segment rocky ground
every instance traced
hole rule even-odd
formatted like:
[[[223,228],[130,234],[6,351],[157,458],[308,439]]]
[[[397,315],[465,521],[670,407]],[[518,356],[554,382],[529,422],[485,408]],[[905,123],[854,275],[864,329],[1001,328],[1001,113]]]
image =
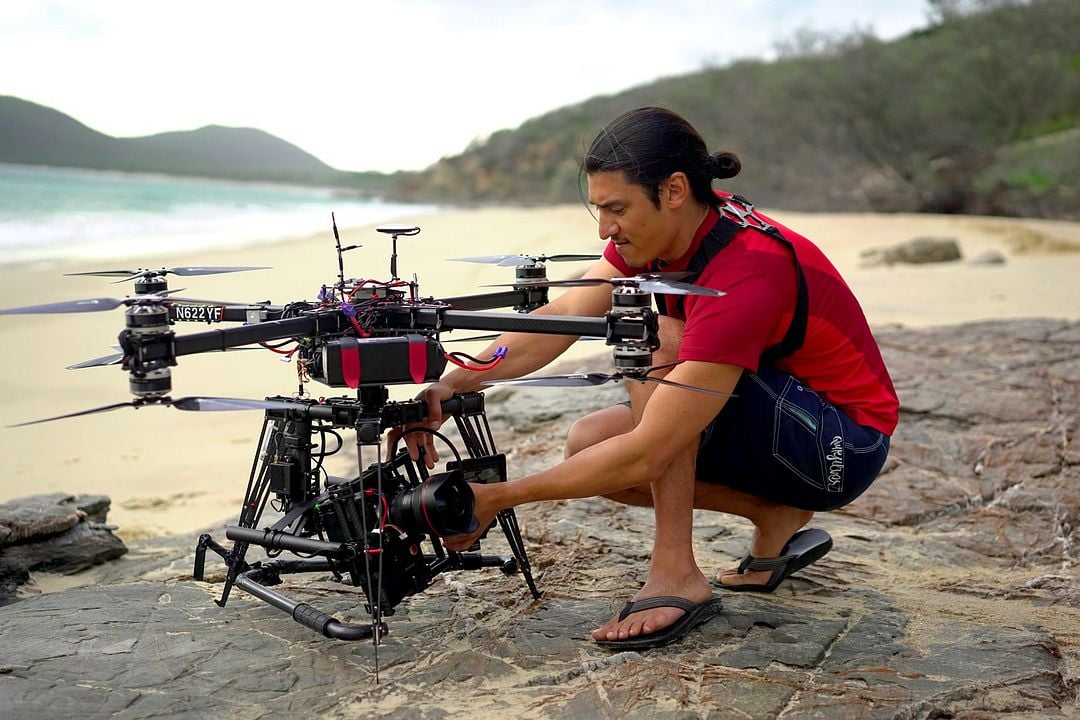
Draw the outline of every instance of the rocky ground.
[[[274,609],[237,591],[225,609],[216,606],[221,573],[200,584],[189,577],[195,535],[134,542],[127,555],[82,574],[91,584],[48,594],[26,586],[20,599],[0,609],[0,715],[11,719],[74,716],[85,718],[313,718],[631,717],[712,718],[993,718],[1080,717],[1080,455],[1074,444],[1080,420],[1080,324],[1046,319],[972,324],[926,330],[886,329],[878,333],[902,401],[902,418],[884,474],[869,492],[845,510],[814,519],[835,538],[834,551],[770,595],[723,594],[725,612],[678,644],[653,651],[611,653],[594,646],[587,633],[623,603],[643,578],[650,539],[650,512],[596,500],[555,503],[518,512],[543,598],[533,601],[521,580],[492,571],[454,573],[401,605],[388,621],[391,634],[380,647],[323,639]],[[558,460],[566,427],[576,416],[621,398],[621,387],[609,385],[595,391],[503,390],[489,394],[489,415],[516,476]],[[746,549],[751,528],[740,520],[700,512],[695,533],[699,561],[708,571],[732,566]],[[366,621],[358,591],[320,579],[288,581],[276,589],[350,622]],[[484,549],[499,553],[504,544],[495,538]]]

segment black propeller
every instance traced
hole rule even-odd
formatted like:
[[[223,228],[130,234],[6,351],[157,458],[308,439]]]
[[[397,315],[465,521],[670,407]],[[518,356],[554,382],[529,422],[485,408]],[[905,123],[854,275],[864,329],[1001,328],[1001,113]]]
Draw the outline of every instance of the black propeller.
[[[91,367],[114,365],[119,364],[123,361],[124,353],[120,352],[77,363],[66,367],[66,369],[79,369]]]
[[[599,278],[586,278],[563,280],[541,280],[530,283],[530,287],[576,287],[609,284],[616,287],[625,287],[657,294],[694,295],[718,297],[726,295],[725,292],[682,282],[678,278],[687,277],[687,273],[657,273],[627,277],[617,277],[609,279]],[[514,287],[514,284],[500,284],[487,287]]]
[[[595,260],[600,259],[601,255],[591,254],[567,254],[545,255],[531,255],[519,254],[517,255],[499,255],[449,258],[454,261],[493,264],[500,266],[534,265],[541,262],[553,262],[576,261]]]
[[[266,409],[285,410],[294,409],[295,405],[289,402],[242,399],[236,398],[191,396],[174,399],[167,397],[138,399],[132,401],[113,404],[62,415],[6,426],[10,428],[26,426],[86,415],[110,411],[126,407],[138,408],[156,405],[169,406],[186,411],[232,411]]]
[[[596,372],[577,374],[530,377],[513,379],[489,381],[482,383],[487,386],[509,385],[514,386],[585,387],[596,386],[625,379],[654,382],[662,384],[721,397],[733,397],[730,393],[688,385],[644,374],[638,374],[642,371],[646,373],[671,366],[666,365],[650,368],[644,368],[633,373],[618,373],[609,374]]]
[[[156,276],[171,274],[182,276],[192,276],[227,273],[253,270],[270,269],[265,266],[188,266],[190,267],[162,268],[158,270],[146,269],[130,270],[124,269],[68,273],[64,276],[91,276],[120,277],[117,283]]]
[[[248,303],[237,303],[222,301],[187,298],[171,296],[167,293],[152,294],[121,299],[107,298],[94,298],[4,309],[0,309],[0,315],[70,313],[97,312],[111,310],[122,305],[142,305],[151,306],[177,302],[210,305],[244,305]]]
[[[112,354],[80,362],[66,367],[66,369],[80,369],[121,364],[125,355],[122,351]],[[229,352],[241,350],[257,350],[262,348],[245,346],[223,348],[222,352]],[[120,346],[114,346],[118,351]]]
[[[502,336],[498,333],[465,337],[444,339],[440,340],[441,344],[464,342],[492,341]],[[582,336],[577,339],[580,341],[587,341],[604,340],[605,338],[597,336]]]

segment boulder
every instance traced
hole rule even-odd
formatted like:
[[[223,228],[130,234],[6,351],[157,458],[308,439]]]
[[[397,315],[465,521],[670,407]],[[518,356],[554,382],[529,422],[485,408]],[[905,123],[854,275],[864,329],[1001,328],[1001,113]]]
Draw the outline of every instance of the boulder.
[[[76,573],[95,565],[122,556],[127,550],[123,542],[113,534],[114,527],[104,523],[110,503],[106,496],[72,496],[60,492],[16,499],[0,505],[0,605],[13,601],[19,586],[28,581],[33,571],[67,574]]]
[[[961,259],[961,253],[958,241],[954,238],[943,238],[924,236],[891,247],[866,249],[860,255],[861,264],[865,266],[888,265],[900,263],[909,264],[920,264],[949,262]]]

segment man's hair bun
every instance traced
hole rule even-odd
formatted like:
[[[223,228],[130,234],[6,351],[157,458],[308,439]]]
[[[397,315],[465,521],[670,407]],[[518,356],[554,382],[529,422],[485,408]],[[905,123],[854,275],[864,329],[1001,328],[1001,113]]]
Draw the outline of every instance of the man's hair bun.
[[[719,151],[711,156],[711,163],[713,171],[713,177],[720,179],[725,179],[732,178],[738,175],[741,170],[741,163],[738,157],[735,153],[728,151]]]

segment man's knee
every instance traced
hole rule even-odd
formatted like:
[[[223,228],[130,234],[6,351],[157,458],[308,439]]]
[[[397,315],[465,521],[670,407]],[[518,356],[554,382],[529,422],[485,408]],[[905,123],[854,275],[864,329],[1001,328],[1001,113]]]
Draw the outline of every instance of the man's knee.
[[[628,432],[634,427],[630,407],[619,405],[594,412],[575,421],[568,431],[563,455],[568,458],[586,448],[597,444],[611,437]]]

